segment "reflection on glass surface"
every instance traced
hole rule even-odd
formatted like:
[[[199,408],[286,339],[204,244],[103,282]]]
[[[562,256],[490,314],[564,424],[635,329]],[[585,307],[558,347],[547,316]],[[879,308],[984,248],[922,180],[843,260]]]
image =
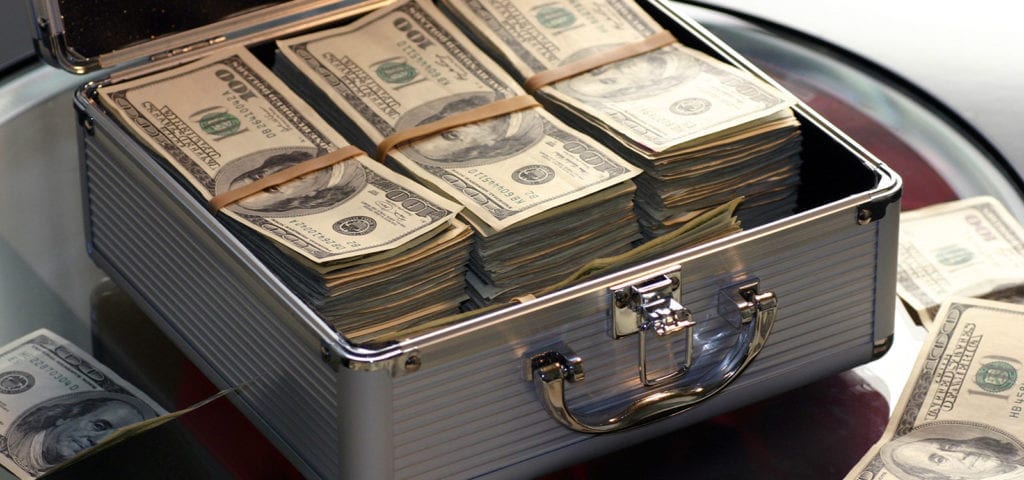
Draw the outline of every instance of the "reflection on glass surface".
[[[3,152],[0,158],[0,237],[28,267],[80,321],[87,321],[90,290],[104,276],[88,259],[85,248],[76,126],[71,100],[72,89],[88,80],[35,63],[0,79],[0,142]]]

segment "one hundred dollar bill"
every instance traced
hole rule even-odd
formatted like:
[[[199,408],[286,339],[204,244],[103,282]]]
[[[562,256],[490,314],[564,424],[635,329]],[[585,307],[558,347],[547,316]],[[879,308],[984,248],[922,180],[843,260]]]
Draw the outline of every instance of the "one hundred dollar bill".
[[[200,61],[143,78],[99,88],[100,101],[145,143],[168,161],[205,200],[347,145],[348,142],[244,48],[227,49]],[[231,218],[311,260],[320,263],[369,255],[429,237],[429,233],[443,230],[461,207],[362,155],[254,194],[223,209]]]
[[[952,296],[964,296],[1008,300],[1021,297],[1024,283],[1024,228],[995,198],[984,196],[941,204],[904,213],[901,217],[898,268],[898,295],[921,324],[928,325],[941,303]]]
[[[756,120],[773,118],[778,114],[792,115],[787,110],[795,103],[792,97],[741,71],[677,42],[653,51],[594,69],[542,88],[540,93],[583,114],[610,134],[625,139],[628,146],[639,145],[652,152],[668,152],[696,139],[707,141],[708,135],[719,135],[733,128]],[[443,5],[473,31],[483,45],[505,61],[522,79],[625,44],[642,40],[662,28],[631,0],[550,1],[546,0],[443,0]]]
[[[158,417],[167,413],[157,403],[74,345],[49,331],[40,329],[0,348],[0,464],[22,479],[35,478],[70,461],[120,428]]]
[[[277,42],[285,60],[320,91],[374,146],[392,134],[496,101],[525,94],[514,80],[467,39],[428,1],[406,1],[345,26]],[[639,170],[587,136],[574,131],[541,108],[530,108],[444,131],[397,147],[389,155],[414,176],[463,204],[471,214],[495,231],[626,180],[638,174]]]
[[[937,315],[928,340],[924,343],[912,373],[882,437],[845,477],[849,480],[978,479],[999,480],[1024,479],[1024,328],[1024,306],[976,299],[958,298],[946,302]]]

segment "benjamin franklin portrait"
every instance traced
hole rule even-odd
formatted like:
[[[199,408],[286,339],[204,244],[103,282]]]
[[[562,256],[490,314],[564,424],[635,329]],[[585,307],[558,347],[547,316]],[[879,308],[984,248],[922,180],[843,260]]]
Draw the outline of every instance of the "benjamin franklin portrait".
[[[313,214],[333,208],[352,197],[367,185],[366,171],[357,160],[347,160],[338,164],[312,172],[277,186],[271,187],[242,199],[228,207],[232,211],[269,217],[287,217]],[[215,179],[215,195],[255,182],[279,171],[326,153],[310,148],[295,147],[262,150],[230,162],[219,171]]]
[[[1005,432],[983,425],[965,422],[939,422],[925,425],[893,440],[881,448],[880,456],[887,469],[896,477],[905,480],[974,480],[978,479],[1001,480],[1024,480],[1024,445]]]
[[[421,164],[441,167],[465,167],[486,165],[506,159],[525,151],[544,138],[544,121],[534,109],[526,109],[450,129],[411,142],[400,149],[414,161]],[[494,93],[478,92],[450,96],[425,103],[407,112],[396,124],[396,132],[442,119],[451,115],[485,105],[495,100]]]
[[[45,401],[27,410],[14,420],[0,443],[0,449],[26,471],[34,475],[44,473],[97,443],[119,428],[158,416],[156,412],[142,401],[132,396],[102,391],[68,394]]]
[[[554,88],[565,94],[591,105],[599,106],[603,103],[631,101],[656,96],[685,84],[701,73],[701,62],[676,47],[666,47],[657,50],[606,65],[600,67],[554,84]],[[615,46],[603,46],[583,50],[566,59],[565,64],[570,62]]]

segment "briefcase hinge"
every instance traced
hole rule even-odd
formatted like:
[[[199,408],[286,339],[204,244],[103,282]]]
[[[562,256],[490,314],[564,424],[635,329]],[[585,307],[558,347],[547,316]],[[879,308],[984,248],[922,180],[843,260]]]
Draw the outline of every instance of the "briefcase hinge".
[[[226,39],[225,35],[204,40],[188,45],[182,47],[178,47],[168,51],[152,55],[150,61],[158,61],[175,56],[193,52],[200,49],[205,48],[224,42]]]

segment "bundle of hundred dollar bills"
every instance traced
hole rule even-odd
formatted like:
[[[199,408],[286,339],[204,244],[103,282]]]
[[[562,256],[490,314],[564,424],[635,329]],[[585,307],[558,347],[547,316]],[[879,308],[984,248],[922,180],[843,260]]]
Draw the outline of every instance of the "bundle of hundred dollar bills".
[[[633,182],[643,169],[547,112],[429,1],[406,1],[368,15],[345,26],[279,41],[274,69],[301,94],[297,95],[245,47],[226,47],[192,63],[136,79],[100,86],[98,100],[149,148],[196,199],[207,204],[236,236],[298,295],[334,327],[356,341],[387,337],[407,329],[442,323],[461,310],[545,293],[604,271],[738,231],[737,208],[748,189],[720,175],[746,168],[731,157],[735,144],[697,154],[717,159],[684,167],[686,178],[708,170],[707,180],[694,180],[673,195],[688,196],[700,191],[729,191],[699,205],[651,215],[651,196]],[[792,200],[790,191],[757,172],[749,185],[771,185],[778,197]],[[448,121],[510,101],[520,106],[453,123]],[[707,129],[727,128],[729,140],[751,133],[751,129],[716,126]],[[757,190],[746,205],[776,205]],[[640,248],[644,231],[660,240]],[[714,134],[701,140],[722,143]],[[665,221],[651,228],[653,216]],[[787,188],[795,177],[784,175]]]
[[[355,338],[402,326],[405,322],[453,314],[465,298],[464,275],[472,231],[454,218],[461,207],[362,154],[239,199],[219,211],[229,229],[308,304],[340,330]],[[294,166],[348,146],[349,142],[332,128],[254,56],[244,48],[230,48],[190,64],[142,78],[99,88],[99,101],[154,151],[198,200],[206,202]]]
[[[464,205],[463,216],[478,232],[470,260],[470,296],[480,305],[533,293],[559,280],[594,258],[625,253],[641,237],[633,211],[634,184],[629,180],[641,171],[587,136],[572,129],[537,105],[448,129],[402,143],[387,152],[388,164]],[[336,128],[366,150],[375,150],[389,136],[502,100],[526,96],[523,88],[477,48],[428,1],[405,1],[344,26],[280,41],[275,71],[313,102]]]
[[[914,318],[930,331],[882,437],[847,475],[846,480],[980,479],[999,480],[1024,480],[1024,356],[1024,336],[1020,327],[1024,319],[1024,306],[1020,306],[1024,281],[1024,229],[1002,204],[993,197],[983,196],[938,204],[904,213],[901,217],[897,292]]]
[[[991,480],[1024,480],[1024,336],[1020,327],[1024,319],[1024,307],[1014,304],[966,298],[948,299],[938,312],[906,385],[881,438],[846,476],[846,480],[983,479]]]
[[[22,480],[29,480],[56,471],[109,444],[130,428],[140,429],[148,422],[168,417],[167,412],[147,395],[70,342],[47,330],[40,329],[0,347],[0,464]]]
[[[928,327],[943,301],[953,296],[965,296],[1018,303],[1024,301],[1024,228],[998,200],[988,195],[930,206],[904,213],[901,217],[897,279],[897,292],[915,320]]]
[[[745,197],[737,213],[744,226],[751,227],[781,218],[795,211],[799,182],[801,135],[790,96],[740,70],[675,42],[648,52],[591,69],[539,88],[537,95],[561,118],[573,122],[645,171],[637,180],[637,212],[646,237],[661,235],[707,209],[740,196]],[[634,1],[622,0],[549,1],[545,0],[441,0],[441,4],[473,39],[522,81],[620,47],[652,37],[662,29]]]

